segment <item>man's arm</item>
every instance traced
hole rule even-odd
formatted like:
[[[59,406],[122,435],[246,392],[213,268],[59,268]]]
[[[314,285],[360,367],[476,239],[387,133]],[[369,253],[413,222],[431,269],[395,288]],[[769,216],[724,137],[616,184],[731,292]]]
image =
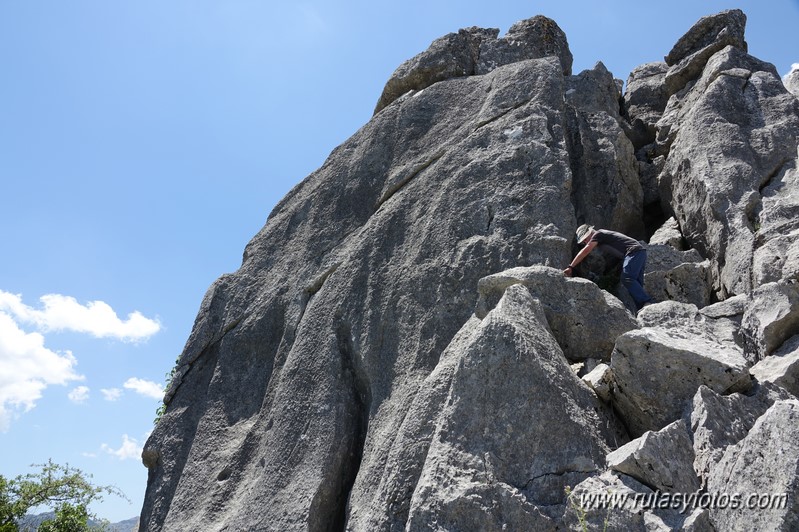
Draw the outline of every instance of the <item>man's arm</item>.
[[[570,265],[564,271],[564,275],[568,276],[572,276],[573,270],[577,265],[595,249],[599,242],[591,241],[585,245],[575,257],[572,261]]]

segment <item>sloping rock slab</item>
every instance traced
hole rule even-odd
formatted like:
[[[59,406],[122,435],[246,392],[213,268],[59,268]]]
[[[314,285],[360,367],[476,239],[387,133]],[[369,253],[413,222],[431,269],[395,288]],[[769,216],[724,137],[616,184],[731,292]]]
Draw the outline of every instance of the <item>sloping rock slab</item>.
[[[713,469],[708,480],[708,490],[712,493],[741,494],[741,503],[739,507],[711,508],[710,513],[711,520],[717,530],[734,531],[764,530],[775,531],[794,531],[799,529],[799,400],[791,399],[776,402],[756,422],[745,438],[735,445],[728,447],[720,461]]]
[[[759,382],[771,382],[785,389],[795,396],[799,398],[799,335],[793,337],[775,352],[750,368],[750,372]]]
[[[639,436],[648,430],[659,430],[680,417],[700,386],[704,385],[721,393],[744,391],[751,387],[751,380],[746,362],[739,350],[713,342],[699,336],[674,337],[668,330],[656,328],[645,328],[626,333],[618,338],[611,362],[615,383],[613,393],[614,403],[626,423],[631,436]]]
[[[626,310],[620,301],[588,280],[577,278],[565,278],[561,270],[542,266],[514,268],[482,278],[478,283],[479,297],[475,312],[477,316],[484,316],[496,303],[508,286],[520,284],[528,288],[532,294],[541,301],[549,326],[565,355],[571,361],[580,361],[591,358],[608,360],[618,336],[637,327],[636,321]]]
[[[607,456],[608,467],[612,470],[629,475],[655,490],[672,493],[692,493],[701,487],[693,468],[694,452],[689,430],[685,420],[681,419],[656,432],[648,431],[642,436],[624,445]]]
[[[735,393],[724,396],[704,386],[700,387],[693,399],[690,420],[695,458],[694,469],[702,480],[702,485],[705,486],[710,472],[721,459],[727,447],[736,444],[746,436],[758,418],[766,412],[776,401],[791,398],[786,392],[770,384],[757,386],[750,395]]]
[[[550,530],[555,525],[535,507],[551,509],[565,504],[565,485],[579,482],[603,467],[612,434],[608,429],[610,421],[597,412],[602,409],[592,392],[575,376],[547,327],[543,309],[524,286],[510,286],[498,304],[479,324],[460,354],[460,359],[454,372],[446,403],[436,422],[436,429],[411,504],[407,530],[427,530],[432,521],[444,529],[499,529],[502,522],[513,530]],[[553,422],[558,426],[557,432],[550,429]]]
[[[799,333],[799,283],[795,280],[785,280],[764,285],[754,291],[743,318],[742,327],[745,334],[747,347],[745,355],[752,364],[763,359],[773,352],[792,336]]]

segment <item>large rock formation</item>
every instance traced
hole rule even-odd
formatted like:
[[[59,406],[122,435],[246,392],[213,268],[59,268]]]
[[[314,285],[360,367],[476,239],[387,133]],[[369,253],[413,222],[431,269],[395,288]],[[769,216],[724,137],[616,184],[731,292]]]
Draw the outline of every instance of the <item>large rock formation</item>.
[[[624,94],[603,64],[573,76],[566,37],[553,21],[540,16],[516,24],[500,39],[497,30],[470,28],[444,37],[397,69],[380,97],[374,117],[283,199],[245,250],[241,269],[216,281],[207,293],[165,396],[166,409],[142,452],[149,477],[140,530],[557,530],[607,521],[618,530],[747,530],[753,522],[766,529],[789,530],[796,526],[799,491],[795,353],[799,311],[796,284],[799,261],[797,154],[799,100],[787,91],[772,66],[746,54],[743,12],[729,11],[698,21],[665,58],[634,70]],[[560,271],[575,253],[574,230],[582,222],[643,237],[664,225],[650,248],[649,282],[663,303],[645,308],[637,318],[624,307],[612,259],[594,255],[579,270],[586,279],[566,279]],[[699,489],[761,491],[773,486],[786,494],[785,504],[751,520],[746,512],[697,502],[664,509],[651,503],[662,491],[687,492]],[[601,507],[608,490],[620,496],[611,512]],[[580,379],[601,358],[606,364]],[[757,454],[766,445],[773,455]]]

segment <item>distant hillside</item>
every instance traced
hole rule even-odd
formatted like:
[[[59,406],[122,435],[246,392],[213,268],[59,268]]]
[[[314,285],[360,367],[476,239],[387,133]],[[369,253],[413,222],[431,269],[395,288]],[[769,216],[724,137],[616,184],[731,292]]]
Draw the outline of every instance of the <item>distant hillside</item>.
[[[19,528],[20,532],[35,532],[44,521],[55,517],[55,512],[46,512],[38,514],[25,516],[19,524]],[[108,532],[130,532],[138,530],[139,517],[135,517],[115,523],[111,523],[104,529]],[[101,524],[99,521],[89,520],[90,527],[95,527],[100,528]]]

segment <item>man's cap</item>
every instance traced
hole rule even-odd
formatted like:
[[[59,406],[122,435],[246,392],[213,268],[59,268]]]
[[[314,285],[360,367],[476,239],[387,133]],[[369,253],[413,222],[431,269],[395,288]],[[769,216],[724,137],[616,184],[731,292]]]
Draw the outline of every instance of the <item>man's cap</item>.
[[[580,244],[584,243],[584,241],[589,234],[594,231],[594,227],[587,224],[583,224],[576,230],[577,242]]]

